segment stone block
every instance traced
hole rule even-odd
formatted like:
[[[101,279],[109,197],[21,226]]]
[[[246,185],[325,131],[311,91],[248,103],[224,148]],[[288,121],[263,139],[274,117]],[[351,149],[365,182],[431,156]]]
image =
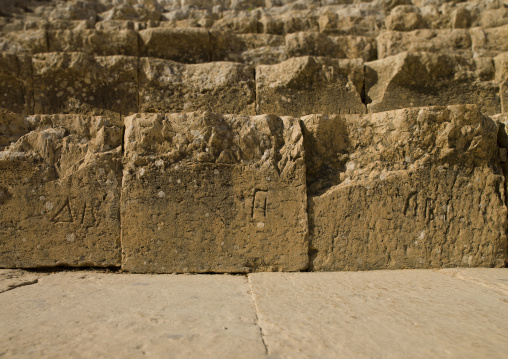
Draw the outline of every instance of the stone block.
[[[214,61],[232,61],[239,62],[251,65],[266,64],[275,64],[284,61],[288,58],[286,48],[285,40],[284,36],[279,35],[261,34],[236,34],[215,30],[211,30],[210,35],[211,47],[212,51],[211,58]]]
[[[137,68],[138,61],[137,57],[117,56],[94,56],[83,53],[73,52],[75,53],[52,53],[33,55],[33,61],[35,114],[67,113],[103,115],[128,114],[138,112]]]
[[[314,115],[302,119],[304,130],[315,143],[334,143],[325,149],[306,144],[306,162],[311,163],[316,159],[332,156],[342,157],[342,163],[322,163],[319,170],[329,173],[335,172],[335,181],[330,181],[309,195],[310,265],[311,270],[319,271],[449,267],[460,266],[505,267],[507,252],[507,212],[503,173],[499,164],[497,143],[498,127],[494,121],[480,112],[475,105],[417,108],[365,115],[325,117]],[[325,129],[331,126],[344,129],[331,134]]]
[[[206,29],[190,28],[183,29],[181,28],[174,29],[170,28],[151,28],[139,32],[140,40],[140,56],[153,57],[161,58],[186,63],[201,63],[210,61],[210,43],[209,34]]]
[[[0,219],[0,267],[5,268],[13,267],[26,268],[60,266],[116,266],[120,264],[120,201],[122,128],[110,125],[107,118],[75,115],[38,115],[28,117],[30,131],[22,136],[12,145],[0,152],[0,204],[2,215]]]
[[[187,65],[167,60],[148,58],[140,58],[139,67],[139,78],[140,112],[171,112],[205,110],[220,113],[232,113],[255,114],[255,88],[254,69],[246,65],[230,62],[219,62]]]
[[[320,16],[318,20],[319,27],[319,31],[329,35],[339,35],[375,36],[382,27],[383,29],[383,22],[378,19],[374,16],[342,16],[338,14],[328,13]]]
[[[383,31],[377,38],[377,43],[378,59],[382,59],[391,56],[404,52],[434,52],[449,53],[452,51],[457,54],[462,54],[466,56],[471,56],[471,37],[468,31],[464,29],[442,30],[436,30],[424,29],[407,32],[389,31]]]
[[[126,118],[125,148],[126,162],[122,193],[122,268],[132,272],[245,272],[267,270],[300,270],[306,268],[308,256],[305,171],[302,135],[298,120],[267,115],[249,117],[237,115],[218,116],[207,111],[181,114],[138,114]]]
[[[495,80],[495,73],[494,62],[489,58],[466,58],[459,55],[449,54],[423,53],[403,53],[395,56],[367,63],[365,75],[366,101],[369,112],[378,112],[400,108],[437,105],[441,106],[457,104],[478,104],[482,112],[489,114],[495,114],[500,112],[499,85]]]
[[[503,52],[508,51],[508,45],[505,40],[508,36],[508,25],[498,27],[483,29],[479,28],[475,28],[471,29],[472,47],[473,51],[480,56],[495,56]]]
[[[287,52],[289,57],[309,56],[323,56],[335,58],[350,58],[352,59],[361,58],[365,61],[375,60],[377,56],[376,43],[375,38],[360,36],[328,36],[323,33],[313,32],[301,32],[286,35],[286,44]]]
[[[24,114],[29,114],[33,113],[33,91],[31,58],[29,56],[4,53],[0,53],[0,108],[17,113]]]
[[[136,32],[132,30],[104,31],[95,30],[59,30],[55,31],[48,31],[49,52],[84,52],[99,56],[115,55],[138,56],[138,36]]]
[[[16,54],[28,54],[28,55],[46,52],[48,51],[46,36],[46,32],[43,30],[28,30],[26,31],[13,31],[2,33],[0,40],[0,51]]]
[[[276,65],[261,65],[256,68],[257,113],[275,113],[281,115],[299,116],[314,113],[365,113],[365,106],[362,102],[361,95],[363,88],[363,64],[361,60],[336,59],[321,57],[300,57],[291,59]]]

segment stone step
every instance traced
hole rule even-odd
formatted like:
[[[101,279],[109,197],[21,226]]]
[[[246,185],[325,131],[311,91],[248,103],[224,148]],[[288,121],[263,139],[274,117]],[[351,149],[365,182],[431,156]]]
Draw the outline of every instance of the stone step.
[[[116,118],[138,112],[169,112],[206,110],[218,113],[255,114],[272,113],[295,116],[317,113],[333,113],[348,114],[385,111],[393,109],[420,106],[477,103],[482,112],[492,115],[506,111],[508,71],[507,52],[493,58],[470,58],[454,55],[409,52],[379,60],[365,63],[360,59],[338,59],[326,57],[295,57],[274,65],[261,65],[254,67],[234,62],[213,62],[198,64],[184,64],[158,58],[125,56],[94,56],[81,52],[61,53],[55,52],[29,56],[0,53],[0,83],[5,92],[0,95],[0,107],[12,112],[24,114],[52,114],[65,113],[107,115]]]
[[[124,119],[124,126],[104,116],[70,115],[1,116],[0,126],[8,129],[0,140],[4,147],[0,154],[0,202],[4,211],[0,221],[0,267],[95,266],[119,266],[131,272],[245,272],[265,270],[356,270],[394,268],[427,268],[457,266],[503,267],[507,260],[505,175],[508,174],[506,116],[488,117],[473,105],[405,109],[373,114],[310,115],[301,117],[222,115],[207,112],[135,114]]]

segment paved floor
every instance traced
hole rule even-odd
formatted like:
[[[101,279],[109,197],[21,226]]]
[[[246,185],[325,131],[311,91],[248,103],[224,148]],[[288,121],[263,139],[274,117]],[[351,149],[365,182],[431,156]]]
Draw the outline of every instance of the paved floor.
[[[0,270],[0,357],[71,358],[403,358],[508,358],[508,269],[451,269],[321,273],[259,273],[246,276],[220,275],[141,275],[80,271],[49,273],[36,273],[17,270]]]

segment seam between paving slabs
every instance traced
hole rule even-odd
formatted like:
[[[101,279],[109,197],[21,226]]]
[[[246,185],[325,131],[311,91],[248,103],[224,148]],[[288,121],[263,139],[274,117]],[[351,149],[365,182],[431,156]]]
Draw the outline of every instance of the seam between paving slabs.
[[[247,280],[249,287],[249,291],[251,295],[252,301],[254,306],[255,322],[256,325],[259,329],[260,334],[262,343],[265,349],[265,354],[269,356],[269,352],[268,347],[265,341],[263,330],[260,324],[259,320],[259,316],[258,314],[259,312],[252,285],[250,277],[250,275],[247,275]]]

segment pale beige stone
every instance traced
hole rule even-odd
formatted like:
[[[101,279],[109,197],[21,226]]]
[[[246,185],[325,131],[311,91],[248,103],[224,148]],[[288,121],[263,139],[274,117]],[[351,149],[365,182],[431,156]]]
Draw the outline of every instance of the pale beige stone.
[[[93,272],[66,272],[43,276],[36,284],[23,286],[0,294],[0,355],[7,357],[30,357],[44,358],[67,357],[94,358],[106,357],[111,358],[173,357],[184,358],[266,358],[265,350],[259,328],[256,324],[256,315],[246,278],[242,276],[132,275],[108,274]],[[0,273],[0,289],[2,285],[2,277]]]
[[[203,29],[192,28],[182,29],[159,28],[152,28],[139,32],[140,40],[140,56],[155,57],[186,63],[200,63],[210,61],[210,42],[208,30]]]
[[[33,93],[32,70],[32,66],[30,57],[23,55],[18,55],[6,53],[0,53],[0,108],[17,113],[24,114],[29,114],[33,113]]]
[[[61,266],[116,266],[120,264],[120,223],[119,202],[121,178],[121,157],[122,129],[109,124],[107,118],[73,115],[60,115],[42,116],[38,115],[26,119],[34,129],[21,137],[14,144],[0,152],[0,204],[2,211],[0,222],[0,268],[20,268]]]
[[[126,115],[138,111],[138,78],[137,70],[138,58],[123,56],[94,56],[84,53],[75,52],[71,53],[52,53],[35,55],[32,60],[34,77],[34,91],[35,113],[77,113],[115,116],[116,113]]]
[[[37,273],[33,273],[18,269],[0,269],[0,294],[23,286],[35,284],[37,283],[39,278],[45,274]]]
[[[375,35],[383,26],[383,22],[378,20],[375,16],[342,16],[337,14],[329,13],[320,16],[318,20],[319,27],[319,31],[332,35],[347,35],[368,36]]]
[[[312,116],[303,119],[303,126],[316,143],[336,143],[335,147],[308,149],[312,144],[306,146],[307,163],[312,163],[314,158],[328,157],[336,152],[341,161],[324,163],[313,167],[313,173],[325,172],[329,174],[328,181],[315,189],[310,183],[309,214],[312,270],[358,270],[392,268],[417,268],[463,266],[505,267],[506,261],[507,240],[506,235],[507,213],[503,174],[499,164],[497,147],[498,127],[495,122],[480,113],[474,105],[409,109],[359,116],[318,117]],[[331,126],[338,129],[331,135],[326,129]]]
[[[287,14],[275,16],[264,16],[259,19],[258,28],[258,32],[263,33],[284,35],[287,34],[305,31],[315,32],[319,31],[319,27],[318,18],[314,16],[308,16],[307,12],[292,11]]]
[[[471,56],[471,37],[468,31],[463,29],[443,30],[436,30],[424,29],[407,32],[389,31],[382,31],[377,38],[377,44],[378,58],[381,59],[404,52],[440,52],[448,54],[452,51],[457,54],[467,56]]]
[[[472,59],[453,54],[417,53],[407,52],[395,56],[367,63],[365,71],[366,101],[369,112],[377,112],[401,108],[435,105],[443,106],[457,104],[478,104],[482,112],[489,114],[495,114],[501,111],[499,92],[499,85],[495,80],[495,71],[494,62],[489,58],[478,58]]]
[[[184,114],[139,114],[126,118],[125,148],[126,160],[122,191],[122,268],[132,272],[244,272],[266,270],[298,270],[306,268],[308,250],[305,175],[302,133],[297,120],[267,115],[252,117],[236,115],[221,116],[210,113],[195,112]]]
[[[365,106],[362,102],[361,95],[363,88],[363,64],[362,60],[336,59],[321,57],[300,57],[291,59],[276,65],[261,65],[256,68],[256,81],[257,99],[256,108],[258,113],[274,113],[282,115],[298,116],[313,113],[365,113]]]
[[[139,92],[140,112],[171,112],[205,110],[220,113],[232,113],[255,114],[255,88],[254,69],[249,66],[231,62],[218,62],[188,65],[166,60],[142,57],[139,64]]]
[[[504,41],[508,36],[508,25],[498,27],[485,29],[477,28],[471,29],[472,47],[474,52],[481,56],[494,56],[502,52],[508,51],[508,45],[506,41]]]
[[[138,56],[138,36],[136,32],[131,30],[108,31],[92,30],[60,30],[56,31],[48,31],[49,52],[85,52],[99,56],[115,55]]]
[[[508,271],[504,269],[489,269],[483,276],[491,288],[454,278],[440,271],[407,270],[401,271],[378,271],[347,273],[259,273],[248,275],[250,281],[267,350],[269,356],[283,358],[408,358],[446,357],[451,358],[483,358],[504,357],[507,350],[508,308],[506,301],[506,292],[502,293],[491,287],[508,280]],[[469,269],[463,272],[476,277],[477,269]]]

